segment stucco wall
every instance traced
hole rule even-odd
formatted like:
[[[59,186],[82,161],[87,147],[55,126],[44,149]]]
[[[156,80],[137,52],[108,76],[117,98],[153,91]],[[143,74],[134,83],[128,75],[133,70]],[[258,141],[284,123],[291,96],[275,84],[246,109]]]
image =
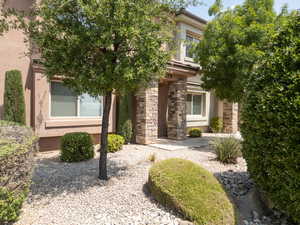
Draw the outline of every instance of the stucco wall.
[[[50,115],[50,85],[45,76],[41,73],[34,73],[34,102],[33,106],[34,114],[34,124],[35,130],[39,137],[54,137],[61,136],[69,132],[87,132],[91,134],[99,134],[101,130],[102,119],[100,118],[52,118]],[[116,99],[113,95],[112,105],[112,109],[110,115],[110,121],[109,132],[115,131],[116,122],[115,118],[116,110]]]
[[[24,36],[21,31],[11,30],[0,37],[0,119],[3,119],[3,109],[4,111],[3,103],[4,97],[5,75],[5,71],[16,69],[21,71],[22,73],[23,84],[25,97],[26,107],[26,124],[30,126],[31,120],[31,100],[32,80],[30,68],[30,58],[24,54],[28,51],[28,46],[24,42]],[[15,8],[21,10],[28,10],[32,4],[33,1],[29,0],[5,0],[5,8]]]

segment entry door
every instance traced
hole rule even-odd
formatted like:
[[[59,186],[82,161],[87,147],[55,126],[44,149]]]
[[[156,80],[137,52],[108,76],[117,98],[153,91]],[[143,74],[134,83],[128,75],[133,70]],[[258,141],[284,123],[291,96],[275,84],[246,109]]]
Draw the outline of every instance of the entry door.
[[[161,83],[159,84],[158,103],[158,137],[167,137],[167,118],[168,100],[168,92],[169,88],[168,83]]]

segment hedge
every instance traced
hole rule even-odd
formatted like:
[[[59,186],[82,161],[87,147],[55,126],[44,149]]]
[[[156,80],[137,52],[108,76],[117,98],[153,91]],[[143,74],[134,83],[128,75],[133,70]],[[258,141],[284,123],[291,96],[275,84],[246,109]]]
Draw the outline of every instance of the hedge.
[[[61,149],[60,158],[62,161],[69,162],[79,162],[81,161],[88,160],[94,157],[94,151],[93,142],[91,137],[88,133],[84,132],[74,132],[72,133],[68,133],[64,135],[61,139]]]
[[[207,171],[191,161],[180,159],[168,159],[157,163],[150,169],[148,183],[148,187],[151,194],[157,201],[166,207],[176,211],[186,218],[198,225],[232,225],[236,224],[236,218],[234,206],[228,198],[226,193],[223,189],[221,185],[214,176]]]
[[[300,223],[300,57],[299,53],[300,45],[300,13],[298,12],[289,16],[285,24],[274,38],[264,61],[258,68],[256,73],[252,75],[251,79],[246,89],[246,94],[241,113],[242,119],[241,130],[243,138],[243,155],[247,162],[249,172],[254,179],[256,183],[269,200],[273,203],[275,207],[285,212],[297,222],[295,223]]]
[[[34,163],[34,154],[38,149],[38,139],[30,128],[18,125],[16,123],[0,121],[0,193],[0,224],[6,224],[17,220],[20,213],[21,207],[23,202],[26,198],[31,180],[31,174]]]
[[[21,124],[25,124],[26,123],[25,118],[25,104],[23,87],[22,82],[22,76],[20,71],[16,70],[6,71],[5,80],[4,102],[4,120],[9,121],[17,122]]]

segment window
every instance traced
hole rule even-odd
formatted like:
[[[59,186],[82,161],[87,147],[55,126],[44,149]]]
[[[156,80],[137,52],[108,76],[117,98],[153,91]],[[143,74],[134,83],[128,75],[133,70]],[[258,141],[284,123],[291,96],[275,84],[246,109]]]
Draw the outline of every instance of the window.
[[[87,94],[85,94],[78,96],[68,88],[63,85],[62,83],[58,82],[51,82],[51,116],[54,117],[99,117],[102,115],[103,105],[103,98],[99,97],[95,98]]]
[[[205,95],[204,93],[202,94],[189,94],[187,95],[186,108],[187,115],[194,115],[205,116]]]
[[[186,52],[185,56],[189,58],[194,58],[194,54],[192,53],[193,47],[195,43],[199,43],[199,39],[196,38],[188,34],[186,36]]]

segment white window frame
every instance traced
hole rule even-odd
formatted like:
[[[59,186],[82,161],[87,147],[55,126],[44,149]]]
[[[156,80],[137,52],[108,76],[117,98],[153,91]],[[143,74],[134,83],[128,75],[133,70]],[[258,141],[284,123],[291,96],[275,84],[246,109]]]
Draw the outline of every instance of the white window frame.
[[[204,116],[204,111],[207,114],[206,103],[207,93],[205,92],[188,92],[187,95],[192,95],[191,110],[192,113],[193,111],[193,96],[200,95],[202,96],[201,107],[201,114],[187,114],[187,120],[191,121],[194,120],[202,120],[207,118],[207,115],[205,115]]]
[[[77,116],[52,116],[51,111],[52,113],[52,103],[51,94],[52,86],[51,88],[52,83],[64,83],[61,81],[54,80],[56,81],[50,81],[49,84],[49,118],[54,119],[89,119],[102,119],[103,116],[80,116],[80,96],[78,96],[76,97],[77,101]],[[101,98],[102,107],[101,108],[101,113],[99,114],[103,115],[104,105],[104,100],[103,96],[99,96],[99,98]]]
[[[189,61],[194,62],[194,58],[190,57],[187,56],[187,46],[188,48],[187,37],[193,38],[192,39],[192,43],[199,43],[201,40],[197,38],[195,38],[195,37],[191,35],[186,32],[185,33],[185,38],[184,57],[186,61]],[[197,40],[198,42],[195,41]]]
[[[178,31],[176,35],[176,39],[179,40],[179,46],[178,50],[176,54],[176,59],[180,61],[185,62],[185,61],[193,65],[198,66],[199,66],[199,64],[194,62],[194,61],[192,58],[186,57],[186,42],[185,44],[187,34],[190,32],[194,33],[200,36],[200,37],[204,35],[203,34],[202,28],[193,26],[190,25],[185,22],[179,22],[177,26],[179,31]],[[202,38],[198,39],[201,40],[201,39]]]

